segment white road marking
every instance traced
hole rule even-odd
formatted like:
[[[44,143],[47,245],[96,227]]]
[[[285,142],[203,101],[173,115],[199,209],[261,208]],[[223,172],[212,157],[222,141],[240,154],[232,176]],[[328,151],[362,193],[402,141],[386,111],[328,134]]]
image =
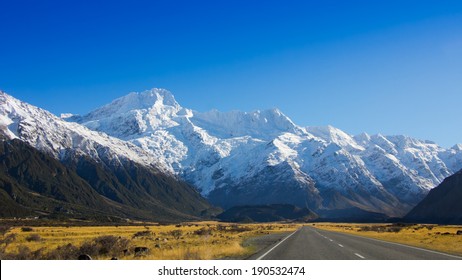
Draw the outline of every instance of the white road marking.
[[[430,250],[416,247],[402,244],[398,243],[390,242],[382,240],[371,238],[364,237],[356,235],[348,234],[344,234],[347,235],[359,238],[364,239],[375,241],[388,244],[400,246],[408,248],[422,251],[432,253],[441,255],[454,258],[461,259],[462,259],[462,257],[444,253]]]
[[[255,260],[261,260],[273,250],[281,244],[286,240],[289,238],[301,229],[302,227],[301,228],[289,235],[282,240],[269,250],[264,254]]]
[[[333,242],[332,238],[331,240],[330,238],[329,241]]]
[[[355,253],[356,256],[362,259],[365,259],[365,257],[357,253]]]
[[[339,244],[337,245],[343,248],[344,246],[341,244]]]

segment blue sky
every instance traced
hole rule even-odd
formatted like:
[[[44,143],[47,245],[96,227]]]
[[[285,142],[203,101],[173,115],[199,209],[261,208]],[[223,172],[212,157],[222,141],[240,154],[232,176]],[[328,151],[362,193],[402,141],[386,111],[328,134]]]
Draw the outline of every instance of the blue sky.
[[[85,113],[131,91],[140,91],[156,87],[170,89],[182,106],[202,111],[214,109],[225,111],[237,109],[246,111],[278,107],[299,125],[333,125],[351,134],[361,133],[404,134],[418,138],[433,140],[446,147],[462,141],[462,1],[251,1],[174,1],[94,1],[0,0],[0,88],[18,98],[58,114],[64,112]]]

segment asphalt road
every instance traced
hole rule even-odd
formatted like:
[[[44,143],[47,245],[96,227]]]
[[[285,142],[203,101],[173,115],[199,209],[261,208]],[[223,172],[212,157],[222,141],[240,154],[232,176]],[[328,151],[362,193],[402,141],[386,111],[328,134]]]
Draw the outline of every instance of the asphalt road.
[[[462,260],[462,257],[455,256],[447,254],[400,244],[368,238],[346,234],[321,230],[311,227],[305,226],[287,236],[280,241],[266,248],[254,256],[253,259],[274,260]]]

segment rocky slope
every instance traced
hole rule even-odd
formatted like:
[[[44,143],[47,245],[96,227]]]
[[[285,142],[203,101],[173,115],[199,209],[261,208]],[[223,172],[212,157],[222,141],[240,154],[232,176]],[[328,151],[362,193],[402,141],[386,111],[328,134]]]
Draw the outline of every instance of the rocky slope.
[[[425,223],[450,224],[462,224],[462,169],[460,171],[447,178],[438,186],[430,191],[428,195],[414,208],[405,216],[405,220],[412,222]]]

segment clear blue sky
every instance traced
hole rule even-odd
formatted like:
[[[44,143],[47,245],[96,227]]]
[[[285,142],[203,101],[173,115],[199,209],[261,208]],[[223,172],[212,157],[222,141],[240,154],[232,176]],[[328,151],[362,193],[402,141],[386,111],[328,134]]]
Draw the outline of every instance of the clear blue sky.
[[[361,133],[404,134],[422,139],[433,140],[446,147],[462,141],[462,1],[329,1],[251,1],[173,1],[95,1],[0,0],[0,88],[18,98],[58,114],[64,112],[85,113],[131,91],[140,91],[156,87],[169,89],[183,106],[201,111],[215,108],[224,111],[236,109],[245,111],[278,107],[299,125],[333,125],[351,134]]]

